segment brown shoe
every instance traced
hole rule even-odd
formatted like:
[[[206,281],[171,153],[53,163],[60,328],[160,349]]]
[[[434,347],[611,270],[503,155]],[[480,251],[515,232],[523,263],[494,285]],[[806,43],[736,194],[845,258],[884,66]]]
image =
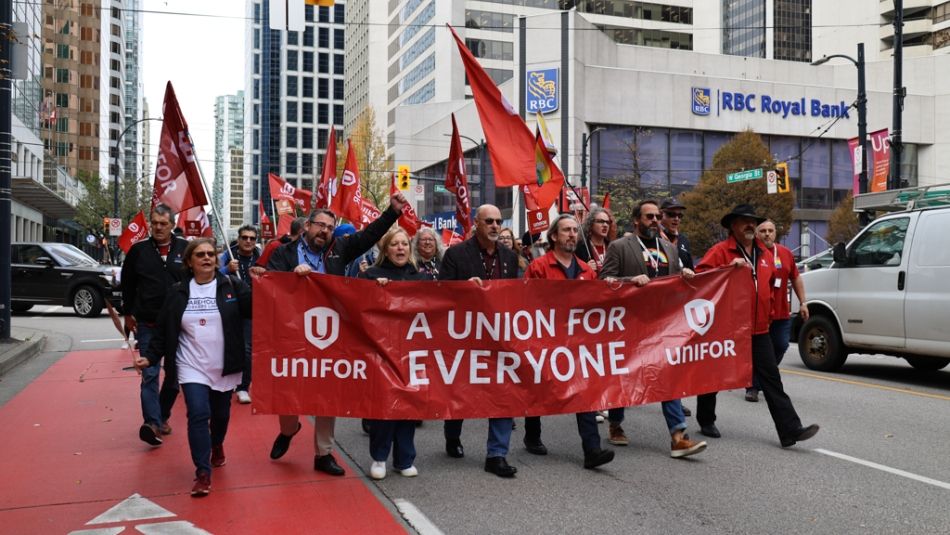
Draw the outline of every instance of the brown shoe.
[[[161,434],[164,435],[168,435],[172,434],[172,429],[170,425],[166,422],[161,425],[160,430]]]
[[[705,450],[708,444],[704,441],[696,442],[689,439],[688,435],[684,434],[680,439],[671,441],[671,457],[676,458],[681,458],[693,455],[701,452]]]
[[[195,480],[195,483],[191,491],[191,497],[202,497],[206,496],[210,493],[211,487],[210,474],[205,472],[200,472]]]
[[[609,428],[609,435],[608,442],[613,445],[621,446],[625,446],[629,445],[629,441],[620,424],[610,423]]]
[[[211,461],[211,465],[214,467],[220,467],[226,465],[226,458],[222,443],[222,445],[216,446],[212,446]]]

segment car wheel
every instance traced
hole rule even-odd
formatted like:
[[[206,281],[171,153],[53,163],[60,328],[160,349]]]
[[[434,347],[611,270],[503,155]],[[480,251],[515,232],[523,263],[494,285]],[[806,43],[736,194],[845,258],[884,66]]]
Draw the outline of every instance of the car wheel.
[[[15,312],[20,312],[20,313],[29,311],[34,305],[30,303],[19,303],[15,302],[11,304],[11,310]]]
[[[837,327],[831,320],[824,316],[816,315],[810,317],[802,327],[799,336],[798,343],[800,356],[804,364],[810,369],[822,371],[836,371],[846,362],[847,354]]]
[[[904,356],[905,360],[916,370],[926,372],[934,372],[942,369],[950,365],[950,359],[944,358],[934,358],[910,356]]]
[[[81,317],[94,317],[99,315],[104,305],[103,299],[97,290],[92,287],[87,285],[82,285],[74,293],[72,299],[73,308],[76,314]]]

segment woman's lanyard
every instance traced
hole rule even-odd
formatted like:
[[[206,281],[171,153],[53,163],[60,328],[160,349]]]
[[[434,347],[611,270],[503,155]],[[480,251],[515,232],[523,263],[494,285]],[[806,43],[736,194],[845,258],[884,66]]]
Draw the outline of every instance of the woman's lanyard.
[[[753,243],[751,256],[745,252],[744,247],[740,244],[738,244],[738,248],[740,252],[746,261],[750,263],[752,268],[752,276],[755,288],[757,293],[758,284],[757,279],[757,269],[756,256],[757,250]]]
[[[637,235],[637,240],[644,252],[649,258],[651,266],[654,270],[655,276],[659,276],[658,270],[659,264],[657,258],[652,254],[644,243],[641,239],[639,235]],[[656,254],[658,257],[660,249],[659,240],[657,236],[656,241]]]

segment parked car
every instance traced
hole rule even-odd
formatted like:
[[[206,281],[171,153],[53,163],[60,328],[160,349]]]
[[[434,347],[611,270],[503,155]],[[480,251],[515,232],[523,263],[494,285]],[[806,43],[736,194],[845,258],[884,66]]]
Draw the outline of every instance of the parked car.
[[[118,282],[119,267],[101,264],[71,244],[45,242],[41,243],[14,243],[11,247],[11,264],[12,284],[11,307],[13,311],[24,312],[38,304],[46,304],[71,306],[76,314],[82,317],[93,317],[99,315],[107,298],[117,310],[122,300]]]
[[[840,243],[833,248],[834,263],[827,269],[821,269],[801,274],[806,288],[810,318],[804,322],[793,316],[792,339],[798,342],[800,356],[806,366],[814,370],[832,371],[840,368],[851,352],[881,353],[903,358],[917,370],[936,371],[950,365],[950,331],[947,327],[947,316],[950,305],[950,189],[946,193],[946,202],[941,202],[931,188],[923,188],[918,198],[929,200],[916,205],[911,201],[904,210],[879,217],[862,230],[847,245]],[[793,311],[798,309],[797,302],[793,302]]]
[[[798,262],[797,266],[800,272],[806,272],[829,267],[833,262],[833,249],[830,248],[822,252],[811,256]]]

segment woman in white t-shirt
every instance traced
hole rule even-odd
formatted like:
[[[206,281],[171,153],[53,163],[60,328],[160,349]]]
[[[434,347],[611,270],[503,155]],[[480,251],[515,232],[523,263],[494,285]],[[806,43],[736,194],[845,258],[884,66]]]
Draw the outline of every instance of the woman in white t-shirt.
[[[177,379],[185,399],[188,419],[188,438],[192,459],[196,468],[196,480],[191,492],[194,497],[206,496],[210,491],[211,467],[222,467],[226,461],[223,445],[229,421],[232,390],[241,382],[245,351],[242,320],[251,318],[251,296],[248,286],[241,280],[218,273],[218,262],[214,240],[201,237],[190,242],[182,255],[187,279],[174,285],[167,296],[159,316],[157,332],[135,363],[140,368],[155,364],[164,357],[167,376]]]

